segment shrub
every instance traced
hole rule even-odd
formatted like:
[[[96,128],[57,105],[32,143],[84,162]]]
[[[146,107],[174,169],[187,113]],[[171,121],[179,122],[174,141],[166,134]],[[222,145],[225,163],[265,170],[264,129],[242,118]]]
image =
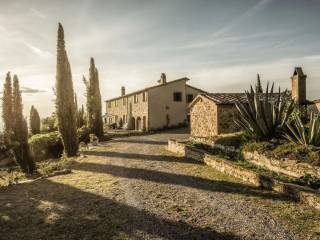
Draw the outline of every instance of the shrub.
[[[41,133],[46,133],[53,132],[58,130],[57,124],[57,120],[55,115],[54,112],[51,116],[44,118],[41,120],[41,130],[40,128]]]
[[[259,153],[279,160],[285,158],[296,160],[309,163],[313,165],[320,166],[320,148],[308,145],[298,145],[294,143],[288,142],[280,142],[276,140],[271,141],[255,142],[249,142],[243,145],[243,150],[251,152],[256,151]]]
[[[306,185],[314,189],[320,189],[320,178],[318,178],[309,174],[305,174],[305,175],[299,178],[294,180],[293,182],[301,185]]]
[[[252,85],[250,91],[246,91],[247,103],[241,103],[239,100],[236,104],[238,111],[238,115],[236,115],[235,122],[240,128],[245,130],[252,135],[255,139],[262,140],[266,140],[271,139],[279,135],[280,132],[290,116],[294,109],[293,101],[287,99],[287,92],[281,93],[280,88],[278,93],[276,96],[273,92],[274,85],[273,84],[269,93],[269,84],[267,87],[265,93],[258,93],[254,91]]]
[[[237,148],[241,146],[244,142],[245,141],[244,138],[243,134],[236,134],[232,135],[228,135],[221,137],[217,138],[215,141],[215,143],[226,146],[232,146]]]
[[[88,127],[84,126],[82,127],[78,129],[77,128],[77,133],[79,140],[79,142],[83,142],[87,144],[88,143],[90,142],[90,129]]]
[[[293,119],[291,123],[286,123],[286,128],[287,126],[286,132],[283,133],[283,136],[290,141],[298,144],[320,146],[320,116],[316,114],[311,113],[310,116],[308,124],[304,124],[299,114],[295,114],[293,115]]]
[[[29,143],[31,148],[31,151],[36,161],[47,159],[50,158],[58,158],[62,156],[63,151],[63,147],[59,132],[55,131],[57,132],[53,132],[44,134],[38,134],[34,135],[29,139]]]

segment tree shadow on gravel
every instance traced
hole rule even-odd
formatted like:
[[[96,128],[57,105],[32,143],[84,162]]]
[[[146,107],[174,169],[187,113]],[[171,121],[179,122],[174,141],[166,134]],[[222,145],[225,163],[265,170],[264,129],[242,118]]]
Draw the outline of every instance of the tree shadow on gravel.
[[[135,143],[142,144],[159,145],[167,145],[168,143],[168,142],[164,140],[164,141],[147,140],[143,139],[132,139],[128,138],[126,139],[116,139],[112,140],[112,143],[132,143],[137,144]]]
[[[12,187],[0,192],[0,233],[1,239],[11,240],[28,239],[66,239],[70,240],[83,239],[121,239],[121,236],[135,236],[134,239],[137,239],[137,231],[141,234],[138,238],[142,240],[147,233],[148,238],[175,239],[240,239],[236,236],[229,233],[220,233],[210,228],[203,228],[191,225],[185,222],[178,222],[161,218],[149,212],[118,202],[114,200],[91,193],[82,191],[69,185],[53,182],[47,179],[43,179],[30,184],[23,184]]]
[[[244,184],[220,180],[212,180],[195,176],[163,172],[139,168],[133,168],[127,167],[108,164],[88,163],[87,162],[79,164],[73,166],[74,169],[79,170],[110,174],[114,176],[119,177],[133,179],[137,179],[159,183],[166,184],[178,185],[203,190],[214,192],[234,193],[249,196],[253,196],[268,199],[278,200],[295,201],[292,199],[288,199],[285,194],[276,193],[271,191],[263,190],[260,188]]]
[[[199,164],[203,164],[200,162],[196,162],[192,160],[188,159],[184,157],[180,157],[167,155],[152,155],[146,154],[132,153],[128,153],[112,151],[102,151],[104,152],[89,150],[91,151],[81,151],[82,154],[90,156],[98,156],[114,158],[130,159],[142,161],[150,161],[171,162],[178,162],[182,163]]]

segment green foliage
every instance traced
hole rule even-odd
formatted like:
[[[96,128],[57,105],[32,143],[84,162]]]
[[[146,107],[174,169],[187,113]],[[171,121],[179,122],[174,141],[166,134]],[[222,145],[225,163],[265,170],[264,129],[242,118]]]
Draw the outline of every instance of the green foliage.
[[[59,158],[62,156],[63,150],[63,145],[61,139],[60,133],[58,131],[44,134],[37,134],[32,136],[29,140],[31,151],[34,157],[37,161],[52,158]]]
[[[2,117],[4,124],[4,138],[5,144],[10,144],[13,131],[13,123],[12,102],[13,97],[12,96],[12,83],[10,73],[9,71],[6,76],[6,77],[3,89],[2,104]]]
[[[52,115],[48,117],[42,119],[41,121],[41,125],[40,132],[42,133],[46,133],[51,132],[58,131],[58,125],[57,118],[55,113],[52,113]]]
[[[305,174],[305,175],[299,178],[294,180],[293,182],[301,185],[306,185],[314,189],[320,189],[320,178],[318,178],[315,176],[309,174]]]
[[[82,104],[82,107],[78,110],[77,115],[77,124],[78,126],[76,127],[80,128],[84,126],[85,124],[86,126],[85,113],[84,107]]]
[[[77,134],[78,136],[79,142],[83,142],[86,143],[86,144],[90,142],[90,136],[89,136],[91,131],[90,130],[87,126],[83,126],[77,130]]]
[[[36,108],[32,105],[30,112],[30,120],[29,118],[30,124],[31,135],[38,134],[40,133],[40,117],[38,112]]]
[[[88,126],[91,131],[91,133],[93,133],[99,138],[103,137],[103,127],[102,112],[101,95],[99,85],[99,80],[98,71],[96,67],[95,66],[94,60],[92,57],[90,60],[89,78],[88,82],[84,76],[83,80],[86,86],[87,96],[87,108],[88,122]]]
[[[261,154],[280,160],[285,158],[297,160],[304,162],[309,163],[316,166],[320,166],[320,149],[316,147],[312,146],[302,145],[298,145],[294,143],[286,142],[280,142],[276,140],[271,141],[253,142],[248,142],[243,145],[242,150],[251,152],[256,151]]]
[[[0,164],[3,161],[10,163],[14,162],[15,158],[13,150],[13,145],[6,142],[5,141],[5,137],[2,133],[0,136]]]
[[[215,143],[225,146],[232,146],[238,148],[243,144],[245,140],[243,134],[235,134],[231,135],[228,135],[220,137],[218,137],[215,141]]]
[[[76,111],[75,106],[73,85],[70,65],[68,59],[67,54],[65,49],[64,32],[62,25],[59,22],[57,45],[57,56],[56,79],[56,111],[58,122],[58,128],[61,135],[65,153],[67,157],[75,156],[78,152],[78,147]]]
[[[281,94],[280,87],[276,100],[273,91],[274,85],[273,83],[271,89],[269,93],[269,83],[266,89],[266,93],[262,94],[256,93],[251,86],[250,92],[246,90],[246,95],[248,103],[237,102],[236,106],[238,110],[238,115],[236,116],[235,123],[241,128],[248,132],[253,137],[260,140],[265,139],[271,139],[279,135],[281,130],[287,121],[293,110],[294,106],[292,100],[288,101],[286,91]]]
[[[15,157],[17,162],[23,171],[30,174],[35,170],[35,165],[33,159],[31,155],[29,146],[28,141],[28,128],[27,123],[23,116],[23,111],[21,94],[20,90],[19,81],[16,75],[14,75],[13,80],[13,106],[12,110],[13,114],[13,141],[18,144],[14,147]]]
[[[319,115],[312,113],[311,112],[309,123],[305,124],[303,122],[299,114],[294,114],[293,119],[290,123],[286,123],[287,131],[283,131],[283,136],[290,141],[298,144],[320,146],[320,119]]]

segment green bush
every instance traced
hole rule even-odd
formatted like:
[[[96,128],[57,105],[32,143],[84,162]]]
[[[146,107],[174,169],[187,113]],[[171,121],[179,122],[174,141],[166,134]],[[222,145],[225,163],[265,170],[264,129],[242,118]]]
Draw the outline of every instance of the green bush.
[[[86,126],[82,126],[81,128],[77,129],[77,133],[79,140],[79,142],[83,142],[87,144],[88,143],[90,142],[90,136],[89,138],[90,133],[90,129]]]
[[[62,156],[63,151],[63,147],[59,132],[55,131],[57,132],[53,132],[44,134],[37,134],[32,136],[29,140],[31,151],[36,161],[42,160],[50,158],[58,158]]]
[[[294,180],[293,182],[301,185],[306,185],[314,189],[320,189],[320,178],[318,178],[309,174],[307,174],[299,178]]]
[[[225,146],[232,146],[238,148],[244,143],[244,139],[242,134],[236,134],[232,135],[228,135],[221,137],[220,137],[215,140],[215,143]]]
[[[41,120],[41,130],[40,128],[41,133],[43,133],[54,132],[58,130],[57,121],[55,114],[53,113],[51,116],[44,118]]]
[[[309,163],[313,165],[320,166],[320,148],[309,145],[298,145],[294,143],[290,142],[282,142],[275,140],[274,141],[252,142],[245,143],[242,150],[251,152],[256,151],[261,154],[277,159],[287,158]]]

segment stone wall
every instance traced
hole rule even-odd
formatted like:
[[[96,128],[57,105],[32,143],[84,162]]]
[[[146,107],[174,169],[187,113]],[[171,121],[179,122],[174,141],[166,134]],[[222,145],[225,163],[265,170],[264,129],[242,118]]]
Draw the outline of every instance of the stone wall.
[[[113,116],[110,123],[115,123],[121,119],[124,125],[129,124],[131,129],[142,130],[149,130],[149,125],[147,120],[148,118],[148,91],[138,92],[137,94],[129,95],[110,101],[106,102],[108,116]],[[137,128],[137,119],[140,118],[140,129]],[[143,93],[146,97],[144,102],[143,100]],[[146,119],[144,124],[143,120],[144,117]],[[107,124],[109,124],[108,120],[110,117],[107,120]],[[135,103],[134,98],[136,98],[136,102]],[[132,122],[134,119],[134,125]]]
[[[306,174],[310,174],[312,175],[320,178],[320,167],[314,166],[307,163],[300,162],[296,160],[287,159],[283,159],[279,160],[280,159],[269,158],[255,151],[256,152],[243,152],[244,159],[256,165],[264,167],[270,170],[278,173],[282,173],[293,177],[300,177],[305,175]]]
[[[191,136],[193,137],[206,138],[210,138],[217,135],[218,134],[217,121],[217,105],[213,102],[210,100],[206,98],[201,96],[193,106],[190,111],[190,120]]]
[[[238,126],[236,125],[234,121],[234,117],[235,115],[238,111],[235,105],[234,104],[230,105],[217,105],[218,113],[218,134],[231,133],[237,132],[240,130]]]
[[[237,178],[250,183],[258,187],[261,187],[272,190],[296,200],[306,204],[316,209],[320,210],[320,194],[316,191],[309,188],[293,184],[285,183],[276,180],[270,177],[242,167],[233,163],[233,162],[211,155],[206,152],[202,150],[191,147],[185,145],[174,140],[168,140],[168,149],[173,152],[181,154],[184,145],[184,157],[192,159],[206,164],[218,171]]]

